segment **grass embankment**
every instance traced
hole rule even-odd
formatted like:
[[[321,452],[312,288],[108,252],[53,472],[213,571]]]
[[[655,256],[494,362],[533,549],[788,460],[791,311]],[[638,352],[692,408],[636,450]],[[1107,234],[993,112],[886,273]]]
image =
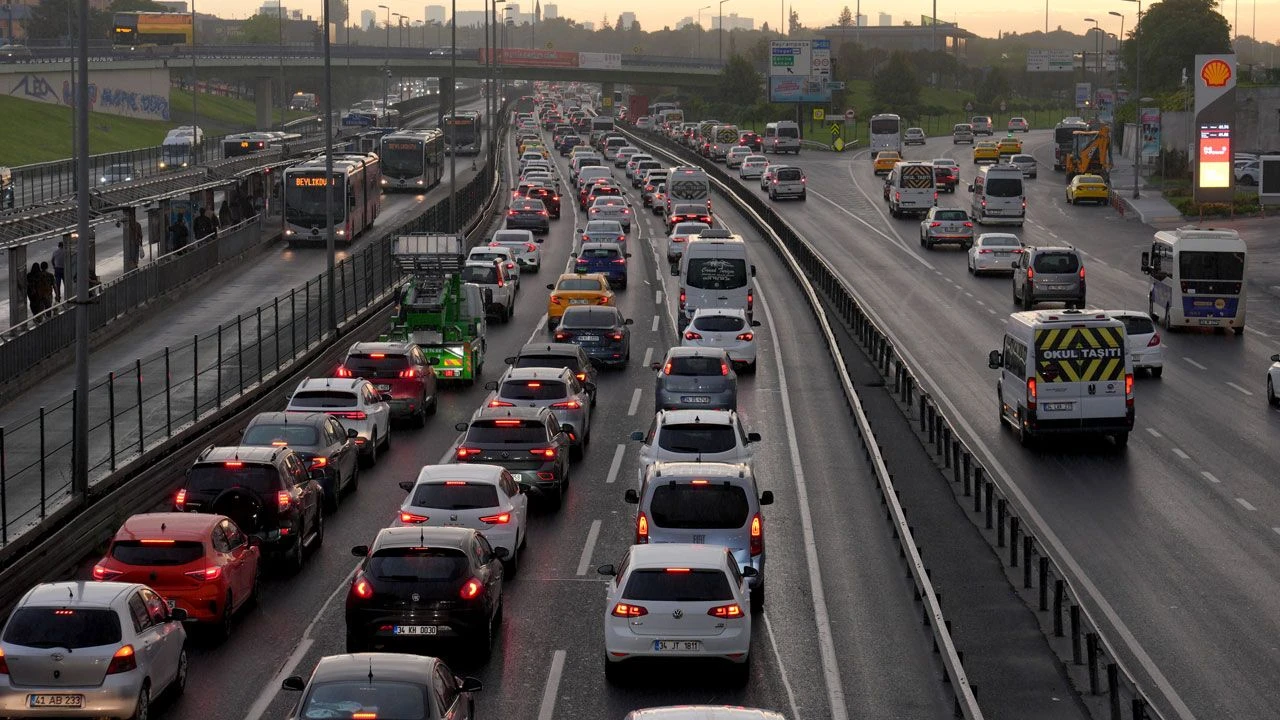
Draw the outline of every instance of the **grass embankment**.
[[[0,133],[0,166],[10,167],[69,158],[73,155],[72,112],[68,107],[31,101],[0,95],[0,118],[4,119],[5,132]],[[191,93],[173,90],[170,97],[170,121],[154,121],[122,117],[103,113],[89,113],[90,153],[96,154],[155,146],[161,143],[169,129],[192,122]],[[256,115],[253,101],[203,95],[198,100],[199,124],[209,137],[255,129]],[[289,120],[305,117],[307,113],[289,112],[286,116]],[[278,121],[279,113],[275,112],[272,119]]]

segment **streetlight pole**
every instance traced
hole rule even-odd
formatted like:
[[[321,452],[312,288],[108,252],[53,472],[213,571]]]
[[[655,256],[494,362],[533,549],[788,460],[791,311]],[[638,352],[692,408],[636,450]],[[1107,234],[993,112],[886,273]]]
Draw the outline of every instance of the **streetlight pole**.
[[[1095,33],[1094,37],[1095,41],[1095,85],[1100,79],[1100,61],[1099,40],[1100,32],[1099,21],[1090,17],[1086,17],[1083,21],[1095,23]],[[1096,100],[1097,96],[1095,87],[1094,98],[1094,104],[1096,112]]]
[[[1135,68],[1134,97],[1138,105],[1137,126],[1140,138],[1141,122],[1141,87],[1140,82],[1141,58],[1140,33],[1142,15],[1142,0],[1123,0],[1127,2],[1136,2],[1138,6],[1138,12],[1134,30]],[[1138,172],[1142,142],[1136,142],[1134,158],[1134,180],[1132,197],[1137,200],[1140,196]]]
[[[695,32],[697,33],[696,40],[696,56],[700,58],[701,52],[701,39],[703,32],[700,19],[702,11],[712,7],[709,5],[698,9],[697,12],[697,23],[695,27]]]
[[[75,115],[77,119],[75,130],[77,217],[78,234],[75,260],[72,266],[76,285],[75,304],[75,333],[76,383],[73,426],[72,479],[73,497],[86,498],[89,485],[88,480],[89,330],[88,271],[90,221],[89,212],[89,147],[88,114],[89,91],[88,82],[89,2],[78,2],[79,13],[78,45],[77,49],[80,71],[75,84]]]
[[[386,10],[386,38],[385,45],[386,57],[383,75],[384,81],[384,91],[381,106],[384,108],[383,113],[383,118],[387,116],[386,109],[386,97],[389,91],[390,53],[390,18],[391,12],[389,6],[380,4],[376,8]],[[380,120],[378,125],[385,125],[385,120]],[[324,0],[326,3],[330,0]]]
[[[333,162],[333,106],[330,19],[330,0],[325,0],[322,4],[323,92],[325,148],[325,198],[327,283],[328,287],[327,308],[328,329],[336,333],[338,325],[336,310],[336,254],[334,228],[334,204],[333,187],[334,183]]]
[[[1120,34],[1117,36],[1115,69],[1113,74],[1114,98],[1114,102],[1117,110],[1119,103],[1119,63],[1121,46],[1124,35],[1125,17],[1122,13],[1115,11],[1109,11],[1109,15],[1119,17],[1121,22],[1120,29]]]
[[[718,35],[719,41],[719,61],[723,64],[723,39],[724,35],[723,18],[723,5],[730,0],[719,0],[719,31]]]
[[[283,131],[286,122],[288,101],[289,96],[285,88],[285,70],[283,20],[283,0],[277,0],[278,20],[278,27],[280,51],[280,57],[279,74],[280,80],[278,89],[281,94],[282,101],[280,127]]]
[[[456,116],[457,112],[456,102],[457,38],[456,5],[458,0],[451,0],[451,40],[449,89],[450,111],[450,116]],[[450,155],[450,196],[449,213],[450,223],[449,228],[451,233],[456,233],[458,229],[457,221],[456,174],[456,168],[457,148],[455,146]]]
[[[191,49],[192,120],[192,141],[190,155],[191,166],[195,166],[199,161],[199,150],[203,139],[198,130],[198,114],[197,110],[198,96],[196,46],[196,1],[192,0],[191,11],[192,30]]]

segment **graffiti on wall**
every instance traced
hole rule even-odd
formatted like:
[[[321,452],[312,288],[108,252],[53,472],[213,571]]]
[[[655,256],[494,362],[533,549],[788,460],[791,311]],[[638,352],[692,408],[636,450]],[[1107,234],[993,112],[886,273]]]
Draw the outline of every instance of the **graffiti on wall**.
[[[136,118],[158,120],[170,120],[169,91],[169,74],[167,70],[126,70],[95,73],[106,78],[89,84],[89,103],[91,111]],[[14,78],[5,91],[8,96],[29,100],[74,107],[74,87],[69,73],[64,72],[27,73]]]

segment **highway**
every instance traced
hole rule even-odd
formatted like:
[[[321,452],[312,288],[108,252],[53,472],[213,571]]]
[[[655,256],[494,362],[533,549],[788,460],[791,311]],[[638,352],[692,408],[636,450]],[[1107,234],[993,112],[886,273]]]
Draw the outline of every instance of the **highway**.
[[[1261,221],[1241,223],[1251,251],[1248,328],[1242,337],[1195,332],[1160,333],[1167,347],[1163,379],[1138,378],[1137,423],[1127,451],[1117,453],[1106,443],[1057,443],[1037,451],[1026,450],[998,423],[994,371],[987,369],[987,351],[999,348],[1004,318],[1014,310],[1008,277],[970,277],[963,251],[948,246],[931,251],[919,247],[917,221],[890,219],[866,152],[839,155],[813,152],[779,161],[803,167],[808,175],[809,201],[779,203],[779,210],[887,323],[900,351],[941,395],[938,400],[986,462],[1051,531],[1043,540],[1059,547],[1087,580],[1085,589],[1114,643],[1118,639],[1126,663],[1167,699],[1172,718],[1271,718],[1280,700],[1275,639],[1280,630],[1280,490],[1273,481],[1280,416],[1266,405],[1264,381],[1270,355],[1280,350],[1280,317],[1274,297],[1280,288],[1276,238]],[[1039,161],[1039,178],[1027,181],[1028,222],[1015,232],[1029,245],[1073,244],[1085,254],[1090,307],[1146,310],[1149,279],[1138,271],[1138,254],[1149,247],[1153,228],[1122,219],[1111,208],[1065,205],[1063,175],[1052,170],[1052,140],[1047,132],[1031,132],[1025,141]],[[965,184],[974,175],[969,146],[953,146],[946,136],[906,152],[909,159],[952,157],[960,161],[962,182],[955,195],[941,194],[939,205],[967,207]]]

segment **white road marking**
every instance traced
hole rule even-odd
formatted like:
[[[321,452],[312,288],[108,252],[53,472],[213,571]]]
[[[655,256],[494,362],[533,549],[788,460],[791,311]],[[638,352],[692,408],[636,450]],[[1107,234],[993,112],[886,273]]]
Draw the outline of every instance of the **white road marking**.
[[[630,416],[634,416],[637,411],[641,397],[641,388],[635,388],[632,397],[627,414]]]
[[[597,519],[592,521],[580,558],[576,573],[579,577],[585,575],[590,565],[594,547],[598,539],[601,527],[601,520]]]
[[[1263,337],[1271,337],[1271,335],[1262,331],[1256,329],[1251,326],[1246,326],[1246,331],[1256,334]]]
[[[1190,459],[1190,456],[1185,452],[1179,448],[1173,446],[1172,452],[1179,457],[1184,460]]]
[[[655,293],[655,304],[662,304],[662,291],[658,289]]]
[[[1252,511],[1256,511],[1257,508],[1243,498],[1237,497],[1235,499],[1237,503],[1247,510]]]
[[[621,467],[622,461],[626,448],[625,444],[620,443],[616,447],[606,479],[606,484],[611,484],[615,482]]]
[[[1188,357],[1183,356],[1184,361],[1201,370],[1207,370],[1208,368],[1204,365]]]
[[[990,314],[994,315],[998,313],[997,312],[995,309],[989,308],[987,310]]]
[[[1162,434],[1154,428],[1146,428],[1146,431],[1154,437],[1158,438],[1162,437]]]
[[[1280,527],[1273,527],[1272,529],[1276,534],[1280,535]]]
[[[782,660],[770,619],[766,611],[761,611],[767,636],[776,661],[780,676],[792,713],[792,717],[796,720],[800,720],[800,711],[785,668],[785,664]]]
[[[977,304],[985,306],[985,302],[979,299],[980,300],[976,300]]]
[[[1247,396],[1252,396],[1254,393],[1232,382],[1228,382],[1225,383],[1230,387]]]
[[[1201,475],[1209,481],[1216,484],[1220,484],[1222,482],[1218,478],[1211,473],[1207,471],[1202,471]]]
[[[566,652],[562,650],[555,650],[553,656],[547,681],[542,699],[538,716],[538,720],[552,720],[554,716],[555,705],[566,656]]]
[[[1059,237],[1055,232],[1046,229],[1046,233],[1050,236],[1054,238],[1058,238]]]
[[[655,315],[652,320],[651,331],[653,332],[657,332],[659,327],[660,319],[660,315]]]
[[[965,295],[971,298],[974,297],[973,293],[968,291],[965,291]]]
[[[654,352],[654,347],[648,347],[644,353],[642,365],[644,368],[648,368],[651,364]]]
[[[900,247],[908,257],[917,261],[929,269],[935,269],[932,264],[915,254],[905,242],[896,237],[889,235],[861,217],[851,212],[836,202],[816,191],[809,189],[809,193],[830,204],[844,214],[867,227],[868,229]]]

